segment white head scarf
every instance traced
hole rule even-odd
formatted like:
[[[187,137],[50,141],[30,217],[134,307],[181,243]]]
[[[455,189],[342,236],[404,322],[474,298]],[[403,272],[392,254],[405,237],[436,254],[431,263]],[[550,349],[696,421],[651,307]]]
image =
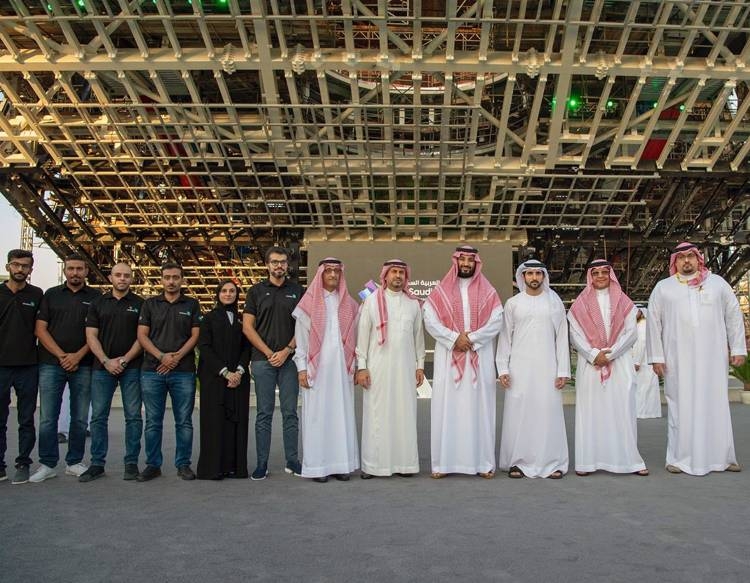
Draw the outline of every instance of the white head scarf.
[[[545,265],[541,262],[535,259],[529,259],[518,266],[515,276],[517,287],[523,293],[526,291],[526,286],[523,274],[527,271],[534,269],[543,271],[544,275],[543,286],[545,291],[551,291],[549,280],[549,275]]]
[[[552,318],[553,324],[557,329],[561,321],[565,319],[565,312],[564,305],[558,294],[551,289],[548,272],[545,265],[541,262],[535,259],[529,259],[519,265],[516,271],[516,283],[521,293],[526,293],[526,286],[523,274],[527,271],[533,269],[543,271],[544,275],[542,297],[546,298],[549,303],[549,312]]]

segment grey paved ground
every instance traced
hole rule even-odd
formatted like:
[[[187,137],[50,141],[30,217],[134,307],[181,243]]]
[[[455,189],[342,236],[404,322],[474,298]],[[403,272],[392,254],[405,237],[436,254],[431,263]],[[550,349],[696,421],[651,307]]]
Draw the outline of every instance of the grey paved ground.
[[[316,483],[285,475],[281,470],[280,418],[275,419],[272,474],[266,481],[183,482],[177,479],[173,468],[165,466],[166,476],[144,485],[122,481],[122,412],[114,410],[108,477],[84,485],[65,475],[44,483],[18,486],[0,482],[0,581],[72,582],[141,581],[445,581],[458,577],[467,581],[608,581],[750,582],[750,472],[713,474],[702,478],[669,475],[663,469],[666,420],[639,421],[641,451],[653,473],[647,478],[601,474],[582,479],[571,474],[561,481],[451,477],[438,481],[429,479],[429,401],[420,401],[420,449],[423,472],[419,477]],[[750,406],[731,405],[739,459],[750,460]],[[8,461],[16,454],[15,422],[9,426]],[[173,459],[172,428],[166,432],[165,459]],[[566,406],[571,453],[573,409]]]

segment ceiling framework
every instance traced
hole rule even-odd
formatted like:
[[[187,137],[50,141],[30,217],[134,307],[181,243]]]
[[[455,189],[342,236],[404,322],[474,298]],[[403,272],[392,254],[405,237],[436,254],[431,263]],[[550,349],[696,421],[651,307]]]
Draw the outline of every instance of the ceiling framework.
[[[535,0],[9,0],[0,10],[0,189],[43,238],[61,255],[76,249],[90,258],[98,282],[116,259],[136,264],[139,289],[147,294],[158,286],[160,264],[168,259],[183,262],[191,291],[208,303],[217,280],[233,276],[246,285],[265,275],[260,252],[271,243],[289,245],[304,281],[306,240],[512,241],[520,258],[533,255],[547,261],[555,287],[568,299],[581,289],[586,261],[605,254],[614,261],[631,296],[644,300],[666,266],[666,249],[685,237],[707,245],[713,268],[734,283],[750,266],[748,243],[750,208],[750,4],[741,1]]]

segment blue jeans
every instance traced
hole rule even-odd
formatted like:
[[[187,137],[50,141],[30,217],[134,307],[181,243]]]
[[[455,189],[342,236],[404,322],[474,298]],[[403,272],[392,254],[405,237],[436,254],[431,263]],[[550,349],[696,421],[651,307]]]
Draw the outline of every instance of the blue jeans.
[[[36,364],[28,366],[7,366],[0,367],[0,469],[5,468],[5,454],[7,447],[7,423],[11,394],[11,387],[15,388],[17,409],[18,427],[18,455],[15,460],[16,466],[31,465],[32,461],[30,455],[36,442],[36,433],[34,423],[34,414],[36,409],[38,378],[38,369]]]
[[[145,440],[146,462],[149,466],[160,468],[163,462],[162,449],[163,421],[166,407],[166,396],[170,394],[175,424],[176,443],[175,460],[175,467],[191,464],[193,434],[192,415],[195,399],[195,374],[191,372],[170,372],[164,375],[144,370],[141,374],[141,388],[146,417],[144,436]]]
[[[279,388],[279,398],[283,423],[283,439],[286,462],[298,462],[298,423],[297,408],[299,389],[297,370],[293,360],[289,359],[280,367],[275,367],[266,361],[253,361],[251,369],[255,385],[257,404],[257,413],[255,425],[257,461],[258,467],[267,467],[270,449],[272,422],[275,405],[275,391],[277,384]]]
[[[124,464],[137,464],[141,446],[141,436],[143,428],[143,423],[141,415],[141,406],[142,402],[140,384],[140,372],[138,368],[124,370],[119,376],[112,375],[105,368],[92,371],[91,390],[92,411],[91,430],[91,464],[104,466],[108,449],[108,422],[113,396],[118,382],[120,387],[125,421],[125,449]]]
[[[54,468],[60,459],[57,435],[57,426],[65,384],[69,384],[71,418],[68,442],[68,452],[65,459],[67,465],[73,465],[82,462],[85,452],[85,444],[90,396],[91,366],[81,367],[74,372],[68,372],[58,365],[41,363],[39,367],[39,394],[40,402],[39,443],[38,447],[40,462],[49,467]]]

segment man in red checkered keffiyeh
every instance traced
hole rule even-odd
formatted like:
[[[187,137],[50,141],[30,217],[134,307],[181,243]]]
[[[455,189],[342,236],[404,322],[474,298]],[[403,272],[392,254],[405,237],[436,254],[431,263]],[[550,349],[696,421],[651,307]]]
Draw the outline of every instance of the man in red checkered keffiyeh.
[[[358,305],[348,292],[344,276],[344,265],[340,260],[330,257],[320,262],[316,273],[304,295],[294,310],[296,350],[294,360],[297,367],[299,384],[303,387],[302,428],[303,459],[301,475],[325,483],[331,475],[340,480],[348,480],[350,473],[359,467],[359,459],[356,426],[354,414],[353,381],[356,340]]]
[[[636,307],[621,288],[612,266],[606,260],[596,260],[589,264],[586,287],[572,305],[568,315],[571,341],[578,353],[576,374],[575,470],[578,475],[587,475],[598,470],[647,476],[648,471],[637,447],[634,371],[631,349],[637,338]]]
[[[380,276],[381,287],[366,298],[361,306],[356,350],[357,368],[355,383],[363,387],[361,457],[362,479],[368,479],[374,476],[411,475],[419,472],[419,458],[417,444],[417,387],[424,382],[424,347],[423,326],[420,303],[409,290],[410,269],[400,258],[384,262]]]
[[[495,341],[502,325],[502,305],[496,290],[482,273],[482,262],[477,249],[465,245],[457,248],[453,254],[451,269],[430,294],[424,306],[425,329],[435,338],[435,367],[431,408],[431,425],[432,477],[439,478],[449,473],[478,474],[488,479],[494,475],[495,463],[495,414],[496,408]]]

